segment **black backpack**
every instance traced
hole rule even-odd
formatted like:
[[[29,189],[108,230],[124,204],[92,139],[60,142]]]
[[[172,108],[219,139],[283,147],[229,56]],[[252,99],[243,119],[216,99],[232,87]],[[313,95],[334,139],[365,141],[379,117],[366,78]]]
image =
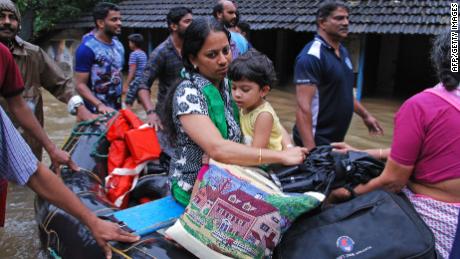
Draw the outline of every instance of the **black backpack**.
[[[386,258],[390,259],[407,258],[417,258],[426,259],[437,258],[433,234],[406,198],[398,195],[381,190],[377,190],[357,197],[349,201],[321,210],[314,215],[306,214],[296,220],[283,237],[274,254],[274,258],[284,259],[297,258],[307,259],[348,258]]]

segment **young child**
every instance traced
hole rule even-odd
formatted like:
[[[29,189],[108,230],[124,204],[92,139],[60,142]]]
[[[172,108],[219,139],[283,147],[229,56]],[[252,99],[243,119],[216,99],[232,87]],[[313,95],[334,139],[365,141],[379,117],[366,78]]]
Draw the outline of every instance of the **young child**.
[[[270,89],[276,82],[276,76],[273,64],[269,58],[261,53],[254,50],[250,50],[233,61],[229,68],[228,75],[229,79],[232,80],[232,94],[235,102],[240,109],[240,124],[242,132],[244,136],[244,143],[254,147],[267,148],[274,150],[281,150],[293,146],[289,135],[281,124],[278,117],[269,102],[265,100],[265,96],[269,93]]]
[[[129,57],[129,71],[128,76],[126,80],[123,85],[123,91],[126,95],[125,102],[126,106],[131,107],[133,104],[137,96],[137,89],[139,85],[142,78],[143,71],[145,67],[147,60],[147,56],[145,52],[141,49],[144,41],[142,34],[132,34],[128,36],[129,47],[132,51]]]

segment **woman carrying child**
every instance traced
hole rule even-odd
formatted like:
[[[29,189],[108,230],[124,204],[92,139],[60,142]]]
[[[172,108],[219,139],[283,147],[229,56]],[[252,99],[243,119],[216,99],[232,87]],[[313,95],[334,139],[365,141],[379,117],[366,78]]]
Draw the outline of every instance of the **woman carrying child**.
[[[287,165],[293,165],[301,163],[305,157],[308,149],[297,147],[291,148],[284,151],[277,151],[261,148],[250,147],[239,143],[241,139],[241,132],[237,117],[238,113],[237,108],[231,97],[230,90],[230,83],[226,76],[231,61],[230,34],[224,26],[213,19],[194,19],[185,32],[182,54],[185,70],[184,79],[168,96],[163,122],[171,139],[171,143],[175,143],[175,149],[170,166],[170,171],[172,186],[172,193],[178,202],[185,206],[189,203],[191,192],[198,173],[202,166],[202,158],[205,153],[211,158],[222,163],[236,164],[245,166],[269,163],[279,163]]]

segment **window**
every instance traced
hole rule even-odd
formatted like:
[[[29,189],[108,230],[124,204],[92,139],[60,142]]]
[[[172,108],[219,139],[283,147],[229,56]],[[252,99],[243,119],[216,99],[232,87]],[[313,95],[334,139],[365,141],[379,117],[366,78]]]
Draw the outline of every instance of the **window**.
[[[231,224],[227,219],[223,219],[225,220],[222,220],[220,227],[219,225],[219,230],[225,232],[227,232],[229,229],[231,225]]]
[[[269,226],[264,223],[262,223],[260,227],[260,229],[264,231],[265,232],[269,232],[267,231],[271,228]]]

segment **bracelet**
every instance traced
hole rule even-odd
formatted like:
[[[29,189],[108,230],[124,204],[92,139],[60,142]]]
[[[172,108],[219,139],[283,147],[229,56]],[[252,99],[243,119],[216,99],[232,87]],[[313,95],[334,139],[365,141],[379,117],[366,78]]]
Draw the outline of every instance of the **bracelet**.
[[[149,115],[155,113],[156,113],[156,109],[150,109],[146,111],[146,114]]]
[[[380,147],[379,152],[379,154],[378,159],[380,160],[384,159],[382,157],[382,150]]]
[[[259,148],[259,154],[258,163],[261,164],[262,164],[262,148]]]

